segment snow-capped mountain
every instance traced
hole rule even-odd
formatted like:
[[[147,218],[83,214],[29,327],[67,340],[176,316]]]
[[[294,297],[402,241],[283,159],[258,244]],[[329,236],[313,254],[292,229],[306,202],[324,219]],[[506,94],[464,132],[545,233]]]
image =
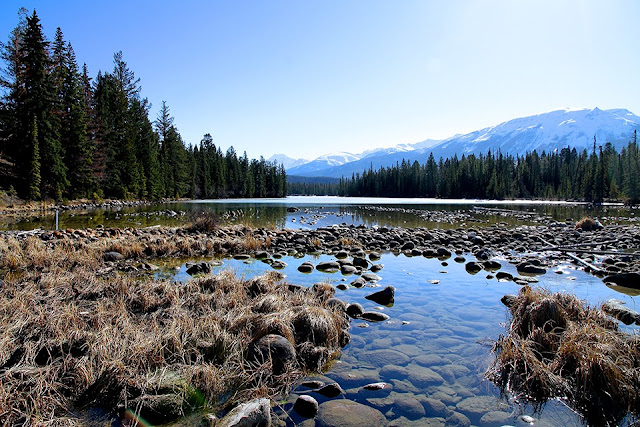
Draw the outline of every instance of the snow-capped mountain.
[[[309,162],[309,160],[300,158],[296,159],[290,157],[284,154],[276,154],[272,156],[266,160],[270,162],[275,162],[283,165],[286,170],[295,167]]]
[[[425,163],[431,152],[436,159],[473,154],[485,154],[490,151],[506,154],[523,154],[535,150],[540,153],[544,151],[548,152],[567,147],[592,150],[595,135],[597,145],[603,145],[610,141],[618,150],[632,139],[634,130],[640,129],[640,117],[625,109],[602,110],[596,108],[576,110],[566,109],[511,120],[500,124],[463,135],[456,135],[441,141],[429,140],[413,144],[403,144],[390,148],[369,150],[359,155],[353,155],[354,159],[340,164],[316,163],[312,162],[286,171],[291,175],[337,177],[345,176],[350,177],[352,173],[358,173],[370,168],[376,169],[392,165],[403,160]],[[306,168],[313,163],[313,167]]]
[[[595,109],[561,110],[511,120],[498,125],[466,134],[449,138],[430,148],[436,158],[475,153],[476,154],[492,151],[513,154],[523,154],[529,151],[546,152],[570,146],[580,150],[585,148],[592,149],[595,135],[597,146],[610,142],[619,149],[631,139],[634,130],[640,128],[640,118],[626,109],[601,110]]]
[[[315,172],[338,166],[361,159],[359,156],[345,152],[338,152],[336,153],[332,153],[321,156],[305,164],[287,169],[287,174],[293,175],[312,176],[319,176],[314,174]]]

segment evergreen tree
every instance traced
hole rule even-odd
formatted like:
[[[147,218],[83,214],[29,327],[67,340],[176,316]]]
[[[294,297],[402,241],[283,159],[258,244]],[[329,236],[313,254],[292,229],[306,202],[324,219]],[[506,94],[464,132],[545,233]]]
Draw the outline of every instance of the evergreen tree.
[[[32,145],[32,152],[29,179],[30,179],[29,190],[29,198],[32,200],[38,200],[41,198],[40,185],[41,187],[40,162],[37,121],[35,116],[33,120],[32,133],[33,142]]]

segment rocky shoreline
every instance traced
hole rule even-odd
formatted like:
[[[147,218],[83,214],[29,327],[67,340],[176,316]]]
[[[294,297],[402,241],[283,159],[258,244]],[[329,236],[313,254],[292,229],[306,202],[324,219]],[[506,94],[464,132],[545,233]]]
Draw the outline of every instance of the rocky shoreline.
[[[329,254],[336,261],[301,261],[298,270],[309,272],[314,270],[341,273],[354,279],[335,286],[314,287],[313,294],[320,296],[327,306],[358,321],[375,322],[390,319],[384,312],[365,311],[360,304],[346,304],[334,298],[335,289],[361,288],[376,283],[379,278],[376,274],[384,268],[378,261],[383,253],[403,254],[408,257],[436,258],[444,265],[452,261],[463,265],[469,274],[482,274],[522,285],[537,281],[536,276],[552,271],[559,263],[574,262],[579,254],[581,268],[602,278],[611,285],[639,289],[640,258],[632,253],[624,253],[640,246],[640,230],[630,225],[608,225],[587,231],[575,223],[550,221],[541,226],[525,225],[507,228],[503,225],[491,225],[486,227],[438,229],[390,227],[372,227],[337,225],[310,230],[299,230],[229,226],[205,230],[182,227],[68,229],[56,231],[1,232],[1,238],[25,243],[37,241],[54,252],[57,248],[90,247],[100,259],[94,270],[96,276],[110,280],[124,274],[129,277],[144,276],[158,269],[158,262],[169,257],[193,259],[187,271],[195,276],[211,272],[210,258],[219,257],[261,261],[278,270],[284,267],[283,257],[301,258],[306,255]],[[427,413],[445,423],[463,425],[478,421],[494,407],[480,397],[462,396],[444,406],[442,402],[426,396],[409,398],[402,395],[403,385],[392,386],[391,378],[409,378],[412,384],[442,384],[443,375],[459,375],[448,370],[436,371],[429,368],[435,355],[425,355],[423,367],[419,357],[410,363],[407,355],[388,348],[388,344],[376,344],[373,350],[381,362],[402,356],[399,362],[383,363],[370,378],[365,377],[355,380],[346,371],[338,383],[321,377],[316,384],[302,383],[297,385],[289,403],[298,415],[317,421],[317,425],[334,425],[344,414],[365,419],[379,419],[382,426],[386,421],[381,411],[399,405],[417,421]],[[217,425],[237,425],[230,421],[259,416],[268,425],[291,415],[265,409],[265,401],[250,401],[220,420],[209,419]],[[306,353],[303,348],[294,350],[312,370],[320,370],[327,353]],[[391,286],[368,294],[367,298],[383,306],[393,302],[394,290]],[[281,333],[263,336],[262,348],[280,348]],[[333,399],[345,395],[357,395],[378,405],[369,406],[343,399]],[[515,265],[519,274],[513,275],[501,270],[505,262]],[[293,352],[284,344],[276,353],[282,354],[285,362]],[[253,349],[250,354],[276,354],[271,351]],[[18,273],[25,268],[17,263],[10,268]],[[288,284],[289,291],[303,288],[294,284]],[[491,414],[506,420],[504,411]],[[614,306],[610,313],[621,319],[629,314],[616,315]],[[274,374],[282,369],[274,364]],[[620,279],[612,285],[611,277]],[[318,401],[312,396],[326,396]],[[578,252],[585,249],[596,254]]]

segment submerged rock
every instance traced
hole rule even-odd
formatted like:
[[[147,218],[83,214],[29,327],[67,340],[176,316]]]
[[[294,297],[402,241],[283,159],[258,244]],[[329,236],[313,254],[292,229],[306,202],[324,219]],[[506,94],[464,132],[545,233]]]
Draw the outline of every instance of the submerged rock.
[[[252,427],[257,426],[264,427],[268,427],[272,425],[272,419],[269,399],[261,398],[237,406],[217,423],[215,427]]]
[[[629,273],[624,273],[609,275],[602,280],[606,283],[612,283],[616,285],[636,289],[640,289],[640,273],[634,272]]]
[[[383,427],[388,425],[386,418],[381,412],[371,407],[350,400],[342,399],[326,401],[320,405],[316,422],[317,427],[347,427],[378,426]]]
[[[389,316],[383,313],[377,312],[365,312],[360,315],[362,319],[373,322],[377,322],[384,321],[389,319]]]

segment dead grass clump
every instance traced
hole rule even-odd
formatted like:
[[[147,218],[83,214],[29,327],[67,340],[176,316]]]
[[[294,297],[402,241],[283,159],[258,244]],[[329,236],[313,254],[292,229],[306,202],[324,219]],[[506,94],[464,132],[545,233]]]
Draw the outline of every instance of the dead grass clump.
[[[595,220],[590,217],[585,217],[576,223],[575,228],[577,230],[579,229],[585,231],[591,231],[598,230],[602,228],[602,224],[598,221]]]
[[[511,309],[512,319],[506,334],[501,336],[492,349],[496,354],[496,359],[485,375],[499,386],[503,392],[515,393],[525,400],[535,404],[542,404],[552,398],[566,398],[569,405],[582,414],[588,425],[616,425],[629,413],[636,417],[640,412],[640,338],[635,334],[630,334],[619,331],[616,323],[599,310],[585,305],[575,297],[567,294],[551,294],[546,291],[523,287]]]
[[[214,410],[254,396],[276,396],[307,370],[316,368],[339,349],[334,335],[347,335],[348,322],[341,314],[321,308],[326,304],[311,291],[290,292],[278,272],[244,281],[229,272],[180,284],[148,278],[135,278],[118,274],[105,279],[96,278],[94,265],[107,246],[105,242],[81,249],[68,242],[57,241],[42,243],[6,239],[0,243],[3,264],[7,250],[23,251],[19,263],[38,262],[40,269],[24,269],[19,275],[5,276],[0,293],[0,390],[0,419],[7,425],[84,425],[87,421],[73,416],[88,408],[99,407],[116,414],[121,407],[161,424],[203,405]],[[257,365],[246,360],[246,352],[250,343],[267,334],[280,334],[294,345],[308,343],[296,357],[305,363],[293,363],[276,376],[268,364]],[[316,313],[321,320],[309,321],[316,331],[313,336],[299,336],[296,342],[295,326],[304,323],[294,319],[297,312]],[[34,250],[43,250],[49,259],[30,258]],[[340,331],[329,331],[326,327],[337,327]],[[314,357],[315,363],[300,359]]]
[[[185,228],[190,232],[203,232],[205,233],[212,232],[218,229],[220,224],[220,219],[214,212],[208,211],[193,211],[189,213],[190,224]]]

